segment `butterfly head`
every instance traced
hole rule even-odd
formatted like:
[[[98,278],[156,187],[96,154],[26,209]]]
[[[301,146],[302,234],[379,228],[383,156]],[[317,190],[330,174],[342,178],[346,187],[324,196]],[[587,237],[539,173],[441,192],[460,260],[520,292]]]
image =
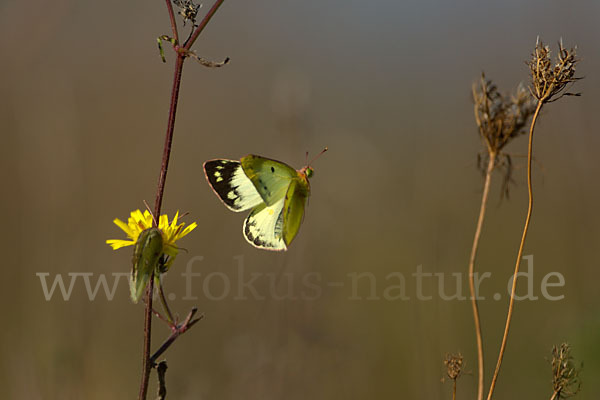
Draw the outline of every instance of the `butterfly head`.
[[[311,178],[313,176],[314,172],[313,168],[309,166],[308,166],[304,168],[303,169],[305,174],[307,178]]]
[[[310,167],[309,167],[307,168],[306,169],[306,177],[308,178],[312,178],[312,177],[315,172],[315,170]]]
[[[329,149],[326,146],[320,153],[309,162],[308,161],[308,151],[306,155],[307,159],[307,165],[300,170],[299,172],[304,175],[307,177],[305,178],[311,178],[314,174],[314,169],[309,165],[311,164],[325,152]]]

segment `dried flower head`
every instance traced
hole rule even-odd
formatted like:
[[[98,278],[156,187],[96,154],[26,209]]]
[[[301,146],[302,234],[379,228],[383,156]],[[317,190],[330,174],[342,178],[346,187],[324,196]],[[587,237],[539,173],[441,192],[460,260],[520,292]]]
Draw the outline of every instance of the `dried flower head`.
[[[197,16],[199,9],[203,6],[200,4],[196,4],[190,0],[173,0],[173,4],[179,8],[179,15],[181,15],[184,21],[184,26],[187,21],[191,21],[195,26]]]
[[[554,391],[553,399],[567,398],[576,395],[579,391],[581,387],[581,381],[579,377],[580,368],[574,366],[573,358],[570,353],[571,349],[569,343],[563,343],[559,346],[553,346],[552,353],[552,361],[551,359],[553,377],[552,378],[553,389]]]
[[[479,134],[485,146],[484,156],[478,155],[478,167],[485,176],[490,157],[494,158],[494,167],[501,167],[504,171],[504,180],[502,193],[508,196],[508,184],[511,180],[512,170],[512,161],[509,155],[502,153],[503,148],[513,139],[526,132],[526,126],[535,111],[536,105],[533,98],[522,84],[518,86],[514,94],[508,95],[502,95],[495,84],[482,73],[480,80],[472,85],[472,93],[474,104],[474,114]]]
[[[451,354],[447,353],[444,362],[444,366],[445,364],[447,370],[446,373],[451,380],[456,381],[461,375],[463,371],[464,362],[463,357],[460,353],[455,354]]]
[[[559,49],[556,63],[553,66],[550,56],[550,51],[549,47],[544,45],[538,38],[534,52],[532,53],[531,60],[527,62],[531,72],[532,80],[530,89],[533,96],[541,102],[549,102],[557,100],[566,95],[575,96],[579,96],[579,93],[564,92],[568,86],[581,78],[575,76],[576,65],[581,60],[576,57],[576,47],[568,50],[563,47],[562,40],[559,43]]]
[[[473,84],[472,90],[475,119],[478,127],[479,133],[485,144],[488,152],[497,154],[514,138],[524,133],[524,128],[535,109],[535,103],[525,88],[520,83],[514,95],[502,95],[495,84],[482,73],[480,81]]]

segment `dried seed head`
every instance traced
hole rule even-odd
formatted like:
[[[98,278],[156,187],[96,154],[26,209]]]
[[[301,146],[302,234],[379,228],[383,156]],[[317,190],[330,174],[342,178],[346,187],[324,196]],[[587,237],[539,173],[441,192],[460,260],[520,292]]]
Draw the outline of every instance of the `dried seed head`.
[[[550,56],[550,48],[542,43],[538,38],[535,49],[530,59],[527,63],[530,69],[532,80],[530,89],[533,96],[541,102],[549,102],[557,100],[566,95],[577,96],[581,94],[565,92],[567,86],[582,78],[575,76],[576,65],[581,60],[576,57],[576,47],[568,50],[563,47],[562,40],[559,43],[559,49],[556,63],[553,66]]]
[[[551,362],[552,366],[553,378],[552,376],[553,389],[556,394],[556,399],[572,397],[578,393],[581,387],[581,381],[579,377],[580,368],[576,368],[574,365],[573,358],[570,354],[571,349],[569,343],[563,343],[559,346],[554,346],[552,350],[552,358]]]
[[[493,153],[497,155],[512,139],[525,132],[524,129],[535,110],[535,102],[523,85],[520,84],[513,95],[502,95],[492,81],[485,78],[483,73],[480,81],[473,84],[472,92],[474,103],[474,113],[480,136],[485,143],[488,154]]]
[[[503,153],[503,148],[513,139],[525,133],[527,125],[536,108],[536,102],[527,89],[520,83],[513,95],[502,95],[494,83],[482,74],[480,80],[473,84],[472,91],[474,106],[474,114],[480,137],[484,143],[485,149],[483,157],[478,153],[478,168],[484,176],[487,172],[490,157],[494,158],[493,168],[501,168],[504,176],[501,194],[508,197],[513,168],[512,161],[508,154]]]
[[[444,361],[444,366],[445,364],[447,370],[446,373],[448,377],[452,380],[457,380],[461,376],[463,367],[463,356],[459,353],[455,354],[446,354],[446,357]]]
[[[184,21],[184,26],[187,21],[191,21],[195,25],[197,16],[199,9],[203,6],[200,4],[196,4],[190,0],[173,0],[173,4],[177,6],[180,10],[179,11],[179,15],[181,15]]]

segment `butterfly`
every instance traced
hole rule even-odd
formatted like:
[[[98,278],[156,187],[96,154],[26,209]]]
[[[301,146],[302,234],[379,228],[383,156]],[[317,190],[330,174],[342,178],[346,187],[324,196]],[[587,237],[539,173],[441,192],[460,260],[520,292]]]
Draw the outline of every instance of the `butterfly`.
[[[206,178],[215,193],[227,208],[235,212],[251,210],[243,225],[243,234],[247,241],[257,248],[275,251],[285,251],[296,236],[303,220],[306,202],[310,194],[310,179],[315,171],[309,164],[298,171],[283,162],[255,155],[248,155],[238,160],[217,159],[204,162],[204,170]],[[319,155],[328,150],[325,148]]]

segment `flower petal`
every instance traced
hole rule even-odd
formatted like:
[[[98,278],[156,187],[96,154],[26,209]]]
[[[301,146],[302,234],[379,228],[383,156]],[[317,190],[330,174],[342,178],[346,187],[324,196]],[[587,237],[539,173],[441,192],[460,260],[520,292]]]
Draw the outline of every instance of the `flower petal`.
[[[143,215],[144,219],[144,222],[146,229],[152,227],[153,221],[152,215],[149,210],[145,210]]]
[[[168,227],[168,216],[165,214],[164,214],[160,216],[159,221],[159,229],[163,231],[166,231]]]
[[[113,220],[114,225],[115,224],[127,234],[129,238],[133,237],[134,233],[130,228],[131,227],[124,222],[117,218]]]
[[[172,221],[171,226],[173,229],[177,224],[177,223],[179,215],[179,210],[178,210],[175,215]]]
[[[195,223],[193,223],[189,225],[179,233],[175,239],[176,240],[177,240],[187,235],[188,234],[197,227],[197,223],[193,222]]]
[[[131,218],[136,222],[140,222],[145,220],[144,216],[140,210],[138,209],[136,210],[131,212]]]
[[[129,240],[109,239],[111,240],[106,240],[106,243],[110,245],[113,249],[113,250],[117,250],[117,249],[135,244],[135,241],[131,240],[130,240]]]

